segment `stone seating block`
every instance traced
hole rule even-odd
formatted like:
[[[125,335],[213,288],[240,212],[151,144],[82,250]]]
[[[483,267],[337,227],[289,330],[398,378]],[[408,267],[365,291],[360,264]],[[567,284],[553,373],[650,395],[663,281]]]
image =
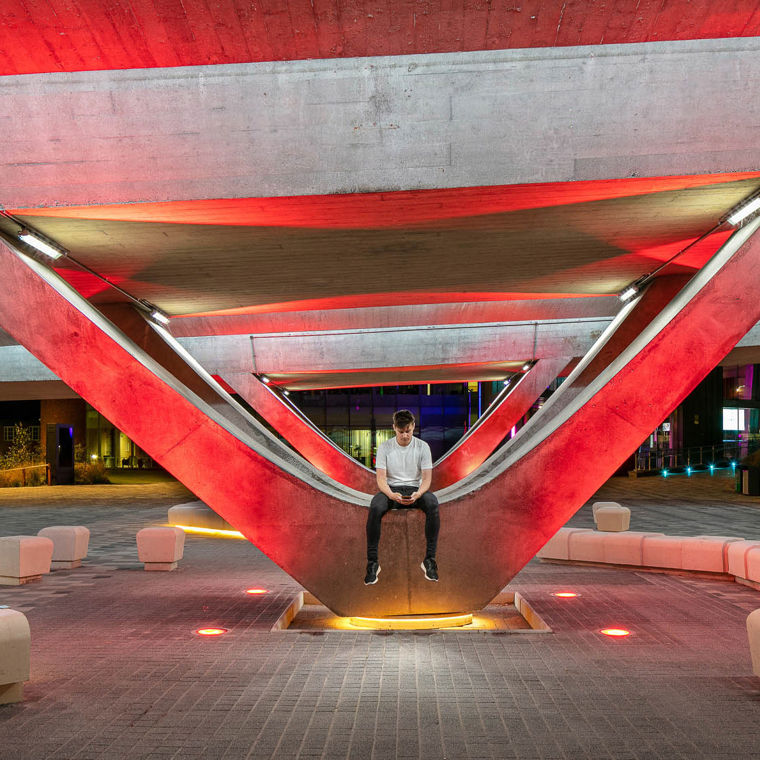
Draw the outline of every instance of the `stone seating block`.
[[[630,509],[617,505],[611,506],[601,506],[597,508],[596,515],[596,523],[598,531],[613,532],[627,531],[630,526]]]
[[[51,564],[51,569],[75,568],[80,566],[82,559],[86,557],[89,543],[90,532],[85,526],[51,526],[42,529],[38,532],[38,536],[43,536],[52,540],[54,548]]]
[[[728,572],[736,577],[744,579],[748,579],[747,560],[747,553],[760,548],[760,541],[737,541],[729,544],[727,553],[728,565]]]
[[[568,543],[568,559],[572,561],[580,561],[605,563],[603,535],[595,531],[585,531],[571,534]]]
[[[21,701],[23,697],[23,686],[30,676],[30,629],[27,619],[23,613],[10,609],[0,609],[0,704],[7,704]]]
[[[209,507],[201,502],[190,502],[183,504],[176,505],[168,509],[168,522],[173,526],[183,526],[216,530],[235,530],[231,525]]]
[[[682,547],[682,569],[687,570],[706,572],[723,573],[728,573],[727,553],[729,545],[734,542],[745,540],[738,537],[704,536],[683,538]]]
[[[682,551],[683,541],[689,537],[661,535],[644,537],[642,548],[642,566],[647,567],[682,569]]]
[[[747,574],[745,578],[756,583],[760,583],[760,547],[749,550],[746,555],[746,560]]]
[[[760,608],[750,613],[746,622],[753,672],[756,676],[760,676]]]
[[[170,571],[176,569],[178,561],[182,558],[185,538],[184,532],[181,528],[173,527],[150,527],[139,530],[136,536],[139,560],[145,564],[145,571]]]
[[[582,528],[572,528],[564,527],[559,529],[555,535],[545,544],[536,556],[543,559],[550,559],[569,560],[569,539],[572,534],[582,532],[594,532],[590,529]]]
[[[660,533],[627,531],[596,534],[601,540],[603,545],[605,562],[612,564],[641,566],[643,558],[642,549],[644,539],[653,536],[663,536]]]
[[[51,562],[54,548],[53,543],[50,539],[42,536],[8,536],[0,538],[0,585],[19,585],[40,580],[42,575],[50,572]]]
[[[619,503],[615,502],[605,501],[600,501],[592,503],[592,512],[594,523],[597,524],[597,512],[599,508],[606,507],[622,507]]]

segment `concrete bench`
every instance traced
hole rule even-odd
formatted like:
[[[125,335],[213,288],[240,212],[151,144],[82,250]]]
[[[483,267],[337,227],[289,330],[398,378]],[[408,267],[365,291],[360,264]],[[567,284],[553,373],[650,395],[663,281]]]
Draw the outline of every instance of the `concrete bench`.
[[[235,530],[227,521],[202,502],[192,502],[173,506],[168,511],[168,521],[170,525],[216,530]]]
[[[608,501],[600,501],[592,503],[592,511],[593,519],[595,526],[597,523],[597,513],[598,509],[605,507],[621,507],[620,503]]]
[[[728,572],[737,578],[745,580],[749,579],[748,566],[748,555],[753,552],[760,552],[760,541],[750,541],[744,540],[731,543],[728,547],[727,556]]]
[[[139,560],[145,564],[145,571],[170,571],[176,569],[177,563],[183,556],[185,533],[181,528],[173,527],[152,527],[141,529],[136,536]]]
[[[760,676],[760,608],[750,613],[746,622],[753,672],[756,676]]]
[[[569,539],[572,534],[582,532],[586,533],[593,532],[591,529],[585,529],[564,527],[559,529],[555,535],[548,541],[536,555],[539,558],[569,560]]]
[[[744,539],[740,537],[700,536],[683,538],[682,547],[682,569],[686,570],[716,573],[728,573],[728,549],[730,544]]]
[[[610,532],[618,532],[627,531],[630,526],[630,509],[616,504],[609,504],[604,506],[598,506],[595,513],[595,522],[599,531]]]
[[[50,572],[52,556],[54,547],[52,541],[48,538],[40,536],[8,536],[0,538],[0,585],[19,585],[40,580],[42,575]]]
[[[0,609],[0,704],[7,704],[21,701],[23,697],[23,686],[30,676],[30,629],[27,619],[23,613],[10,609]]]
[[[41,529],[37,536],[43,536],[52,540],[54,546],[51,564],[51,569],[75,568],[81,566],[81,560],[87,556],[90,532],[85,526],[52,526]]]
[[[662,536],[664,534],[651,532],[624,531],[622,532],[596,533],[603,548],[604,562],[609,564],[639,566],[645,565],[643,553],[643,546],[649,538]]]

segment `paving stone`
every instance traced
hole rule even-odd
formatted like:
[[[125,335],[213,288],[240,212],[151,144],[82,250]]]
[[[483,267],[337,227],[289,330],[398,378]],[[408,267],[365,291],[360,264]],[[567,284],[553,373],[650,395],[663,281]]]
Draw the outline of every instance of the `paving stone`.
[[[184,558],[174,573],[146,574],[136,556],[135,533],[143,526],[165,523],[167,507],[188,497],[163,484],[156,490],[126,486],[87,487],[87,492],[68,489],[0,489],[0,534],[32,533],[49,524],[83,524],[91,528],[90,552],[81,569],[54,572],[37,584],[0,588],[0,603],[26,611],[32,630],[32,675],[22,704],[0,707],[2,757],[82,759],[176,758],[422,758],[621,759],[753,757],[759,754],[760,680],[752,676],[744,620],[760,603],[760,592],[734,583],[677,575],[530,563],[509,586],[523,593],[555,632],[514,636],[462,633],[363,633],[336,630],[320,635],[269,631],[299,587],[248,542],[188,536]],[[760,499],[734,493],[729,478],[696,476],[679,478],[613,479],[592,500],[617,500],[632,508],[632,528],[683,534],[709,533],[760,538]],[[221,625],[231,632],[217,639],[203,639],[192,632],[202,625]],[[625,640],[609,640],[598,631],[609,625],[629,627],[633,633]],[[569,523],[590,528],[590,502]],[[574,600],[558,600],[550,592],[570,587],[582,595]],[[251,597],[242,592],[255,583],[271,590],[265,597]]]

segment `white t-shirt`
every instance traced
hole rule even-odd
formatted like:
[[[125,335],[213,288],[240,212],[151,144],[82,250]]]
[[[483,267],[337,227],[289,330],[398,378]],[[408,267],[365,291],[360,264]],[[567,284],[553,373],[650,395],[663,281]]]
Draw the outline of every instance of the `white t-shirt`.
[[[400,446],[394,436],[379,445],[376,457],[376,469],[386,469],[387,481],[389,485],[401,485],[418,487],[422,482],[422,469],[432,469],[432,459],[429,444],[414,436],[407,446]]]

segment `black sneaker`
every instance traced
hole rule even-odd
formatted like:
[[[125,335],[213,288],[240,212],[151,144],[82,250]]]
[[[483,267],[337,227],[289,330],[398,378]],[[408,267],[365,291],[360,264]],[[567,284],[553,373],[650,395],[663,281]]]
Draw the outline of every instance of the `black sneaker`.
[[[427,580],[435,582],[438,582],[439,578],[436,562],[434,558],[427,557],[421,564],[421,567]]]
[[[376,561],[368,561],[367,566],[366,575],[364,581],[365,585],[372,585],[378,582],[378,576],[381,569],[379,563]]]

